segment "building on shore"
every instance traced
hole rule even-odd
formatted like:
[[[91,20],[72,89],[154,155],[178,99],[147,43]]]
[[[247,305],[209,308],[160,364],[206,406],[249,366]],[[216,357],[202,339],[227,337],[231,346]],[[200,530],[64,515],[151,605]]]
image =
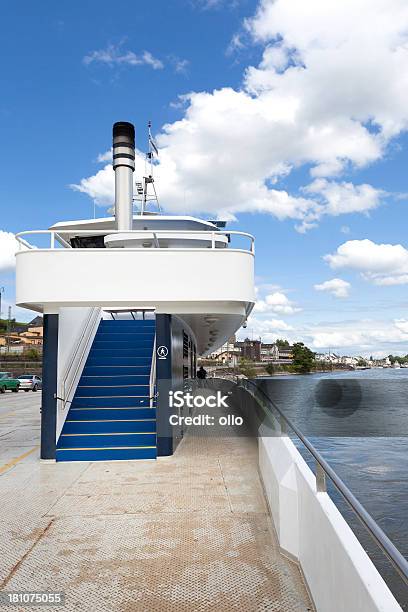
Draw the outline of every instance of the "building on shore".
[[[231,366],[236,366],[241,358],[249,361],[282,364],[288,364],[292,363],[293,357],[293,347],[289,345],[284,347],[275,343],[262,343],[261,339],[255,340],[247,338],[242,341],[237,341],[234,336],[220,348],[209,356],[210,359],[223,364]]]
[[[239,341],[235,343],[235,346],[239,348],[241,352],[239,356],[243,359],[257,362],[261,361],[261,340],[252,340],[247,338],[243,341]]]
[[[29,324],[24,326],[20,325],[16,325],[14,321],[10,325],[10,330],[0,336],[0,353],[21,353],[30,348],[34,348],[42,350],[43,342],[43,334],[42,317],[36,316]]]
[[[279,360],[279,349],[276,343],[261,343],[261,361],[266,362],[275,362]]]

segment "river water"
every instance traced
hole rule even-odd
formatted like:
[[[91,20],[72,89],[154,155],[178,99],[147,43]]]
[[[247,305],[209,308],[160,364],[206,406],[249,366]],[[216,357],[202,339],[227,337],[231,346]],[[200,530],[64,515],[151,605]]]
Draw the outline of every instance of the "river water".
[[[276,376],[257,380],[267,393],[301,431],[309,438],[402,553],[408,557],[408,369],[373,369],[354,372],[329,373],[300,376]],[[408,610],[408,590],[393,568],[331,485],[329,493],[357,535],[404,610]],[[314,469],[309,453],[298,444],[299,449],[310,466]]]

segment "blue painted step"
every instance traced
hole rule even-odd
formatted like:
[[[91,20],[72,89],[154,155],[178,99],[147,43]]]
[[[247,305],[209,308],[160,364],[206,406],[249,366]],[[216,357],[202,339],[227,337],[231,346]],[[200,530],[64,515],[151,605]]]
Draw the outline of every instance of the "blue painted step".
[[[126,320],[119,321],[107,320],[103,320],[100,324],[98,331],[105,332],[103,331],[110,330],[118,332],[123,332],[123,330],[136,331],[148,331],[155,330],[155,320],[136,321]]]
[[[127,385],[125,386],[140,385],[149,385],[150,375],[122,375],[106,376],[84,375],[83,374],[79,382],[79,386],[88,386],[90,387]]]
[[[84,461],[156,458],[156,409],[151,407],[150,392],[150,376],[155,327],[155,320],[121,320],[117,321],[101,321],[89,354],[58,443],[56,456],[58,461]]]
[[[134,447],[143,446],[152,446],[156,445],[156,433],[117,433],[109,432],[111,433],[91,434],[86,433],[80,434],[61,434],[61,448],[81,448],[130,446]]]
[[[136,396],[126,397],[115,396],[107,397],[85,397],[79,398],[75,396],[70,408],[134,408],[147,407],[150,405],[150,401],[149,397],[134,397]]]
[[[128,356],[129,357],[144,357],[146,362],[150,361],[152,352],[151,348],[146,348],[142,346],[138,346],[134,348],[122,348],[114,346],[110,348],[97,348],[92,347],[89,356],[101,358],[106,357],[119,357],[123,358]]]
[[[76,394],[76,397],[80,398],[89,397],[120,397],[124,396],[129,397],[149,397],[149,385],[141,385],[123,386],[119,385],[117,386],[102,386],[98,387],[90,386],[78,386]]]
[[[98,331],[96,336],[102,340],[128,340],[130,341],[137,340],[138,337],[142,340],[151,340],[154,336],[155,329],[145,331],[147,330],[139,331],[130,329],[127,331],[123,331],[119,332],[115,331],[111,331],[107,328],[103,331]]]
[[[153,339],[142,339],[138,341],[126,340],[102,340],[98,338],[95,338],[93,343],[92,350],[99,349],[117,349],[121,350],[124,349],[128,349],[132,351],[139,349],[143,349],[147,351],[151,351],[153,346]]]
[[[85,366],[110,366],[114,367],[119,366],[137,366],[150,367],[150,360],[145,357],[113,356],[99,355],[89,355]]]
[[[134,420],[90,420],[86,421],[70,420],[65,422],[64,429],[64,433],[69,434],[87,433],[91,434],[110,433],[151,433],[156,427],[156,418],[151,419]]]
[[[150,365],[140,366],[129,365],[115,366],[105,366],[101,365],[99,366],[85,366],[83,372],[83,376],[106,376],[129,375],[131,376],[136,375],[146,375],[150,377]]]
[[[123,460],[156,459],[157,455],[157,450],[155,445],[150,447],[142,447],[136,448],[132,447],[122,448],[84,449],[57,449],[56,455],[57,461],[102,461]]]
[[[107,420],[117,420],[119,421],[129,419],[156,419],[156,412],[155,408],[141,408],[71,408],[68,416],[70,421]]]

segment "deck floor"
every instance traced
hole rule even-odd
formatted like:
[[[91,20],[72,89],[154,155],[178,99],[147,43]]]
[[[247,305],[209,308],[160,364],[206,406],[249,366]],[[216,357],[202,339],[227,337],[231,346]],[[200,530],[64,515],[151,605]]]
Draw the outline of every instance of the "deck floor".
[[[147,461],[126,462],[40,463],[38,457],[40,392],[0,395],[0,584],[3,591],[61,591],[65,593],[65,607],[47,607],[48,610],[175,612],[218,611],[258,611],[294,612],[312,610],[298,567],[280,554],[258,476],[256,443],[249,438],[207,439],[187,436],[173,457]],[[7,608],[0,605],[0,609],[36,610],[27,606]]]

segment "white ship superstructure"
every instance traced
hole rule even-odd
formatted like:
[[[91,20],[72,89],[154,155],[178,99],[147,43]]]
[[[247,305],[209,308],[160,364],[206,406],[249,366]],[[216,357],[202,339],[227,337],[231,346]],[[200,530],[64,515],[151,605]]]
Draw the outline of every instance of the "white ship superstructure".
[[[223,344],[246,320],[254,304],[254,239],[250,234],[225,230],[225,223],[206,221],[195,217],[158,215],[146,212],[146,193],[153,176],[145,177],[144,198],[141,214],[133,215],[133,175],[135,164],[135,132],[132,124],[120,122],[113,126],[113,166],[115,173],[115,217],[59,222],[46,231],[21,233],[18,238],[27,245],[36,238],[48,241],[44,248],[21,248],[17,255],[17,304],[43,313],[45,321],[45,359],[43,400],[42,457],[48,459],[70,460],[153,457],[173,452],[173,441],[183,432],[167,431],[164,437],[157,431],[156,416],[166,419],[168,410],[164,390],[158,404],[151,405],[155,389],[167,381],[168,388],[179,387],[185,379],[195,377],[197,357],[211,352]],[[153,345],[168,353],[158,360]],[[78,421],[96,422],[92,427]],[[124,416],[133,417],[132,426]]]

